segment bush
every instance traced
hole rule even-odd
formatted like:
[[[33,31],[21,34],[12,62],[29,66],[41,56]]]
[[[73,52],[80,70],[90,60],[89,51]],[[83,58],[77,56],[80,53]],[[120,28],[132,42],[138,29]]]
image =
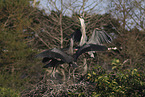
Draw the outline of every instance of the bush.
[[[124,65],[125,64],[121,64],[118,59],[114,59],[112,62],[112,71],[109,73],[98,72],[98,69],[96,69],[101,67],[98,67],[92,71],[89,72],[86,78],[86,80],[90,82],[91,83],[95,83],[95,86],[92,88],[95,88],[95,90],[96,91],[92,92],[92,95],[96,97],[101,96],[114,96],[112,97],[121,96],[144,96],[145,92],[144,87],[145,87],[145,83],[143,78],[144,76],[144,74],[139,73],[137,69],[123,69]]]
[[[6,88],[0,87],[0,97],[20,97],[20,94],[17,92],[16,92],[9,88]]]

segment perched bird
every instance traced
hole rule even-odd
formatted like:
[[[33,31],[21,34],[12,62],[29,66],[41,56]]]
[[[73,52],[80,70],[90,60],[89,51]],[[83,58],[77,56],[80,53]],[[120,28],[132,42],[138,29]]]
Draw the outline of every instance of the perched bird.
[[[80,40],[79,47],[79,48],[76,52],[76,54],[74,54],[74,61],[77,61],[78,57],[83,53],[88,52],[89,55],[94,58],[94,52],[97,51],[106,51],[107,49],[107,47],[103,46],[102,45],[102,44],[110,42],[112,39],[106,32],[102,30],[96,29],[93,31],[92,35],[88,41],[87,40],[86,32],[85,28],[85,24],[84,19],[79,17],[79,18],[81,25],[81,33],[80,35],[80,31],[74,32],[76,33],[72,35],[74,35],[73,37],[74,41],[76,40]],[[85,59],[84,57],[84,62],[85,64],[84,69],[85,73],[84,74],[86,73],[87,69],[86,57]],[[80,37],[81,34],[81,39]]]

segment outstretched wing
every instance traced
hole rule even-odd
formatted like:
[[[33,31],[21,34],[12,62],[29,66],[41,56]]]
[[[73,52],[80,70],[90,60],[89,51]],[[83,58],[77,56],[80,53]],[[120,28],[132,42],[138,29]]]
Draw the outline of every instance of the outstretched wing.
[[[108,35],[105,31],[96,29],[93,31],[93,33],[91,37],[87,43],[88,44],[96,44],[100,45],[104,43],[110,43],[112,40],[111,36]]]
[[[73,61],[73,58],[65,53],[66,52],[64,52],[59,49],[55,48],[53,49],[47,50],[43,52],[42,52],[35,57],[39,57],[37,58],[41,57],[39,58],[45,58],[46,57],[47,58],[60,59],[64,62],[69,63]]]
[[[51,49],[47,50],[46,50],[36,55],[36,58],[45,58],[46,57],[51,58]]]
[[[108,49],[106,48],[108,47],[99,45],[91,44],[85,44],[87,45],[83,45],[80,49],[79,48],[74,57],[75,62],[79,56],[83,53],[91,51],[106,51]]]

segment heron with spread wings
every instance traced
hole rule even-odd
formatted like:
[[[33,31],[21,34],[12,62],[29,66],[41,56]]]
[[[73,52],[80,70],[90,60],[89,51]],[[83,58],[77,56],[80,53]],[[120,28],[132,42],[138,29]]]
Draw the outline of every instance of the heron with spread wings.
[[[44,67],[44,68],[53,67],[52,73],[54,70],[55,72],[55,70],[59,64],[62,64],[67,63],[71,66],[75,67],[77,66],[76,62],[79,56],[84,53],[92,51],[106,51],[107,49],[107,47],[106,46],[102,46],[102,45],[105,41],[106,43],[111,41],[112,40],[110,36],[105,32],[100,30],[100,31],[97,29],[94,30],[92,35],[88,42],[87,43],[87,38],[85,29],[85,25],[84,20],[83,18],[79,18],[81,25],[81,30],[77,30],[77,32],[73,33],[71,38],[70,41],[70,46],[68,50],[69,52],[69,54],[65,53],[63,49],[59,49],[55,48],[47,50],[42,52],[35,57],[42,58],[43,58],[42,62],[47,64]],[[74,41],[80,41],[79,46],[79,47],[76,52],[74,55],[73,48],[74,50],[73,45]]]
[[[58,65],[61,64],[68,63],[70,66],[75,67],[77,66],[76,63],[74,63],[73,59],[74,61],[73,57],[67,54],[62,50],[60,49],[54,48],[52,49],[51,49],[44,51],[40,53],[35,57],[39,58],[43,58],[42,61],[42,62],[46,64],[44,67],[44,68],[53,67],[52,74],[52,76],[56,77],[55,76],[55,71]]]
[[[105,43],[110,43],[112,40],[112,38],[103,30],[96,28],[94,30],[92,34],[92,35],[88,41],[87,42],[87,38],[85,28],[85,23],[83,18],[79,17],[80,22],[81,26],[81,30],[78,30],[72,34],[73,43],[75,41],[79,41],[79,43],[80,41],[79,46],[81,49],[82,50],[86,52],[88,52],[88,54],[92,57],[94,57],[94,51],[102,51],[105,49],[100,50],[102,49],[99,49],[103,47],[104,48],[106,49],[105,45],[104,47],[102,45]],[[80,50],[77,52],[78,53]],[[77,53],[76,55],[78,56]],[[94,47],[95,45],[95,49]],[[98,50],[97,48],[98,46]],[[88,46],[85,46],[86,45]],[[99,46],[100,45],[102,46]]]

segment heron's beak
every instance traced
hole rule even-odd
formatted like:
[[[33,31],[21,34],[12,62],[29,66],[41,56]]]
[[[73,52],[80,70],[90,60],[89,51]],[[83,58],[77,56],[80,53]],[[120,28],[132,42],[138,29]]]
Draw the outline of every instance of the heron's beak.
[[[77,18],[81,19],[80,15],[79,17],[78,15]]]

